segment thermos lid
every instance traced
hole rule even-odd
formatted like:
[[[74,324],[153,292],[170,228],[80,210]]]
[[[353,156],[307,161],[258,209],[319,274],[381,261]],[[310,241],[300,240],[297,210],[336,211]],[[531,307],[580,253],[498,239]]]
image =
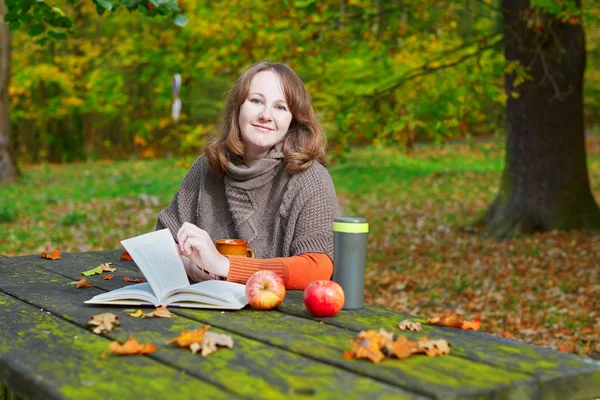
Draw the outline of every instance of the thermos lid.
[[[360,217],[339,217],[334,219],[333,228],[333,232],[354,233],[369,233],[369,228],[367,219]]]

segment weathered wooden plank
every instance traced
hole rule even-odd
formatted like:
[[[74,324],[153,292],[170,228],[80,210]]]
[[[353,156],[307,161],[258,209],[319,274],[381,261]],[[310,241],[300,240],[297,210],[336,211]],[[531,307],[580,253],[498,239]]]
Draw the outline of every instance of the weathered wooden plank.
[[[127,276],[133,279],[144,278],[143,274],[139,270],[133,261],[119,261],[117,255],[117,259],[113,260],[109,258],[97,258],[78,256],[78,253],[73,253],[63,252],[60,260],[49,260],[41,258],[39,255],[33,255],[14,257],[9,258],[10,262],[17,264],[31,263],[37,267],[69,278],[73,280],[77,280],[85,278],[91,282],[95,282],[103,279],[102,275],[94,275],[89,277],[85,277],[80,273],[96,267],[105,262],[112,262],[117,269],[113,272],[114,278],[111,280],[104,281],[104,287],[110,290],[122,287],[129,284],[124,282],[123,278]]]
[[[17,266],[6,263],[0,266],[0,289],[24,300],[30,301],[47,312],[58,315],[79,325],[83,325],[92,315],[103,312],[113,312],[119,316],[122,326],[104,336],[124,340],[134,331],[138,340],[158,344],[159,350],[152,356],[167,364],[176,366],[190,374],[228,389],[243,396],[279,399],[283,396],[298,395],[309,395],[316,398],[337,398],[344,396],[354,398],[395,396],[393,398],[425,398],[370,378],[359,376],[347,371],[238,335],[234,335],[235,346],[233,350],[222,350],[204,359],[185,350],[164,345],[165,341],[182,331],[196,329],[203,326],[196,321],[179,316],[169,319],[137,319],[126,316],[126,308],[97,307],[83,306],[82,301],[101,291],[97,288],[78,290],[67,284],[71,279],[62,277],[47,270],[35,268],[32,264],[22,263]],[[76,271],[80,269],[74,259],[63,263]],[[56,267],[61,264],[56,260],[54,268],[59,269],[64,273],[66,269]],[[36,278],[34,282],[30,282],[32,275]],[[213,314],[224,315],[217,310]]]
[[[523,372],[534,375],[540,381],[541,395],[545,398],[568,399],[592,398],[600,395],[600,362],[532,345],[479,332],[457,330],[457,329],[428,325],[425,318],[405,316],[389,310],[368,306],[359,311],[342,311],[333,318],[316,318],[311,316],[303,305],[302,292],[297,291],[288,293],[284,302],[280,308],[290,314],[314,320],[320,320],[327,324],[357,331],[368,329],[378,329],[382,327],[388,330],[394,329],[401,320],[407,318],[422,323],[423,333],[405,332],[406,337],[416,340],[424,334],[430,337],[443,337],[452,343],[452,354],[502,368],[506,370]]]
[[[303,304],[301,291],[288,291],[287,300],[279,307],[280,311],[315,320],[321,320],[325,323],[356,331],[383,327],[389,330],[395,329],[400,320],[407,318],[424,323],[422,333],[405,333],[412,340],[417,340],[424,333],[430,337],[434,336],[447,338],[453,345],[452,354],[512,371],[523,372],[534,375],[540,382],[542,397],[563,399],[600,396],[600,362],[531,345],[478,332],[460,331],[450,328],[438,327],[425,324],[425,318],[405,316],[392,311],[374,307],[368,307],[359,311],[343,311],[334,318],[317,319],[310,315]],[[110,252],[85,254],[93,257],[109,257],[118,258],[121,253],[117,250]]]
[[[488,396],[499,398],[539,398],[537,381],[530,376],[516,372],[511,372],[461,358],[450,356],[431,359],[416,357],[402,361],[392,360],[376,365],[364,361],[354,360],[343,360],[342,355],[343,351],[349,348],[348,339],[354,336],[354,332],[322,324],[303,318],[276,312],[256,312],[251,310],[224,314],[201,310],[181,310],[176,312],[202,322],[210,323],[214,326],[309,357],[397,386],[438,398],[477,398]],[[80,270],[75,256],[72,260],[61,260],[64,264],[61,270],[65,275],[69,269],[73,275]],[[101,289],[105,281],[98,281],[98,285]]]
[[[159,389],[168,388],[168,398],[189,399],[199,393],[204,393],[211,398],[230,398],[234,395],[196,378],[183,374],[179,370],[160,363],[147,356],[129,357],[109,357],[103,360],[98,357],[107,350],[108,341],[101,337],[0,292],[0,380],[4,382],[14,391],[30,399],[121,399],[154,398]],[[143,377],[138,373],[144,371]]]

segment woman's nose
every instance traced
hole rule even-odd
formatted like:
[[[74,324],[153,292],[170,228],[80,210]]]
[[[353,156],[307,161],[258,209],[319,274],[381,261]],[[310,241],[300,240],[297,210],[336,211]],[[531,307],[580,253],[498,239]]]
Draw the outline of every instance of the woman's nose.
[[[260,112],[259,117],[260,120],[270,121],[271,120],[271,116],[269,111],[267,110],[269,109],[265,109]]]

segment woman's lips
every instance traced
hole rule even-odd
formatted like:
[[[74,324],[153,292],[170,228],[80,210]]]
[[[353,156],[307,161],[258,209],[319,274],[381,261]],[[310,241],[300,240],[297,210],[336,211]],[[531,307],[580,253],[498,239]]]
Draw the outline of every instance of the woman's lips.
[[[263,130],[272,131],[273,129],[266,126],[255,124],[251,124],[255,127]]]

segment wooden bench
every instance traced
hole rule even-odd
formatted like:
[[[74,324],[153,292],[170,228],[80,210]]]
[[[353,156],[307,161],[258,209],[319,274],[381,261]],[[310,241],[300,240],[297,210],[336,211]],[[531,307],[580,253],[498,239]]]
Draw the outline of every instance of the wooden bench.
[[[141,319],[126,316],[127,307],[95,307],[82,304],[94,295],[126,285],[123,276],[143,277],[132,261],[117,261],[121,251],[117,251],[63,254],[60,260],[46,260],[37,255],[14,257],[0,256],[0,381],[4,386],[4,397],[9,393],[32,399],[95,399],[288,398],[305,398],[359,399],[370,398],[460,399],[479,398],[510,399],[582,399],[600,396],[600,362],[477,332],[423,325],[423,333],[401,332],[412,340],[417,340],[425,333],[430,339],[445,338],[452,343],[451,355],[433,358],[418,355],[405,360],[385,360],[377,365],[365,360],[344,359],[342,353],[352,347],[349,342],[360,330],[385,328],[392,331],[406,316],[377,307],[367,307],[359,311],[342,311],[337,316],[320,320],[310,316],[304,307],[301,292],[291,290],[277,311],[261,312],[248,309],[232,312],[184,309],[172,309],[174,318]],[[197,329],[206,324],[212,325],[211,330],[231,334],[235,343],[233,349],[220,350],[206,357],[163,343],[185,330]],[[155,353],[145,356],[118,357],[113,355],[101,358],[111,340],[125,340],[133,333],[138,341],[155,343],[158,348]],[[104,280],[98,275],[87,278],[95,285],[88,289],[75,289],[71,282],[81,279],[80,273],[104,262],[113,262],[116,269],[114,280]],[[118,315],[121,325],[111,332],[99,335],[92,333],[85,325],[92,315],[110,311]]]

